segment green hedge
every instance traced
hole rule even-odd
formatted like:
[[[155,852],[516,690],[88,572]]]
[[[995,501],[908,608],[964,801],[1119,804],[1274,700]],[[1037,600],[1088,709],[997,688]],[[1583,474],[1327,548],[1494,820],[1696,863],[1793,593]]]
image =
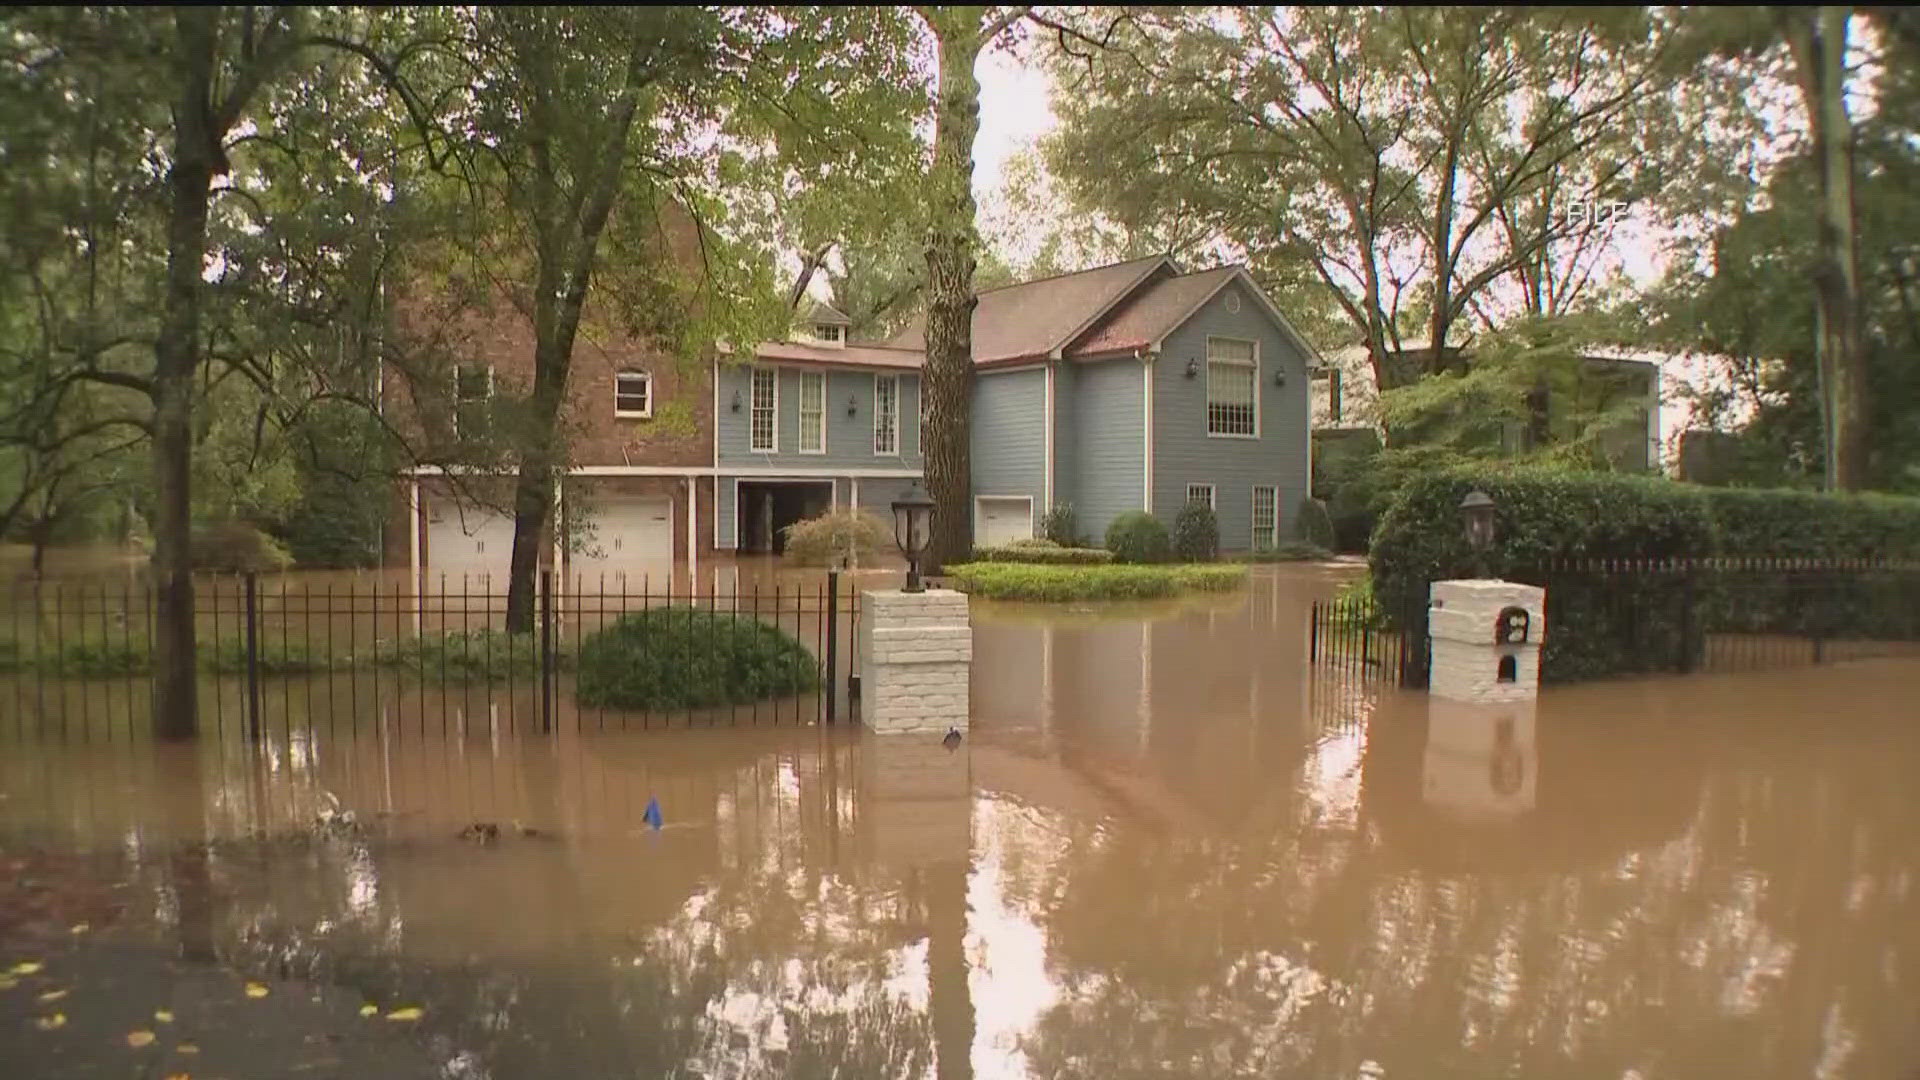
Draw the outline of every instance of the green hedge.
[[[1248,573],[1244,566],[1216,564],[1176,565],[1041,566],[1004,563],[968,563],[948,568],[954,586],[969,594],[992,599],[1047,601],[1154,599],[1198,592],[1225,592],[1242,586]]]
[[[1149,564],[1167,562],[1173,550],[1165,524],[1152,514],[1142,511],[1127,511],[1115,517],[1109,526],[1105,538],[1105,547],[1112,552],[1117,562],[1133,564]]]
[[[774,627],[753,618],[674,605],[626,615],[585,639],[578,652],[576,696],[581,705],[630,709],[681,709],[740,704],[812,691],[819,686],[818,665],[803,644]]]
[[[1458,503],[1470,489],[1484,490],[1494,499],[1497,543],[1485,569],[1511,579],[1546,585],[1545,567],[1564,560],[1693,560],[1719,557],[1825,559],[1920,558],[1920,501],[1884,496],[1833,496],[1794,491],[1713,489],[1654,478],[1571,472],[1536,466],[1477,466],[1444,470],[1408,481],[1379,524],[1369,562],[1385,616],[1424,623],[1424,588],[1430,581],[1474,575],[1477,562],[1463,535]],[[1920,601],[1920,574],[1847,574],[1811,583],[1788,574],[1706,571],[1686,577],[1664,572],[1574,573],[1553,573],[1542,674],[1548,682],[1671,669],[1699,658],[1709,632],[1912,638]]]
[[[1016,543],[1002,547],[976,547],[973,552],[973,561],[982,562],[1068,565],[1104,565],[1114,561],[1113,553],[1104,549],[1034,546]]]

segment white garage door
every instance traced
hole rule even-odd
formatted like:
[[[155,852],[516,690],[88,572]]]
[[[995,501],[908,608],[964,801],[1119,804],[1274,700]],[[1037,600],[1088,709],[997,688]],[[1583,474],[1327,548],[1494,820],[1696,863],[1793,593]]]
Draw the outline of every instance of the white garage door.
[[[572,554],[570,565],[574,573],[590,575],[624,573],[630,576],[670,572],[673,556],[673,524],[672,501],[668,498],[624,498],[594,497],[592,504],[594,529],[585,551]]]
[[[440,502],[429,509],[427,550],[424,559],[430,581],[437,581],[442,574],[451,585],[464,575],[476,583],[484,575],[503,583],[507,578],[513,538],[512,518],[489,510],[470,507],[463,512],[451,502]]]
[[[1024,498],[983,498],[977,502],[976,544],[990,546],[1003,545],[1015,540],[1032,538],[1031,500]]]

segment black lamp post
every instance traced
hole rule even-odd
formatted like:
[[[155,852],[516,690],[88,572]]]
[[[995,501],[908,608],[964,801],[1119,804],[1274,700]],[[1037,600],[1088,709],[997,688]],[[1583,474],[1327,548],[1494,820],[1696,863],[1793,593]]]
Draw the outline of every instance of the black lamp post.
[[[902,496],[891,504],[894,520],[894,535],[896,543],[908,562],[908,571],[903,592],[918,593],[926,591],[920,576],[919,564],[931,541],[931,520],[935,503],[921,489],[916,479]]]
[[[1467,494],[1459,505],[1464,525],[1466,538],[1475,551],[1478,577],[1488,577],[1487,554],[1494,540],[1494,518],[1495,502],[1483,491],[1476,489]]]

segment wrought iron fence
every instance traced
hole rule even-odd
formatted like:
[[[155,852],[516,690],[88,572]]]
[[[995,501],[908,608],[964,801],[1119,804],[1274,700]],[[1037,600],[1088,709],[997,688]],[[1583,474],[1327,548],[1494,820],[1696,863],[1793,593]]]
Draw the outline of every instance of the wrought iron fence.
[[[250,575],[197,577],[195,589],[201,733],[253,738],[323,732],[347,739],[376,726],[387,735],[437,735],[685,726],[831,723],[855,716],[859,683],[854,654],[859,618],[857,590],[837,571],[811,581],[721,590],[641,578],[541,577],[531,630],[508,631],[506,596],[464,578],[422,587],[378,578],[322,583]],[[0,733],[79,742],[144,738],[150,725],[155,602],[151,589],[134,581],[52,580],[26,582],[0,594]],[[654,668],[670,668],[667,688],[642,704],[599,704],[618,695],[580,693],[576,661],[597,635],[642,612],[628,633]],[[757,625],[780,631],[786,675],[769,681],[745,669],[753,640],[730,629]],[[680,676],[698,687],[674,690]]]
[[[1920,563],[1889,560],[1829,560],[1773,558],[1716,558],[1708,559],[1564,559],[1533,566],[1508,566],[1501,577],[1546,588],[1546,632],[1542,651],[1543,679],[1555,683],[1626,674],[1753,671],[1880,657],[1920,657]],[[1395,679],[1401,686],[1425,686],[1427,670],[1426,588],[1412,589],[1403,610],[1390,610],[1364,591],[1314,603],[1310,614],[1310,654],[1315,664],[1347,669],[1366,679]]]

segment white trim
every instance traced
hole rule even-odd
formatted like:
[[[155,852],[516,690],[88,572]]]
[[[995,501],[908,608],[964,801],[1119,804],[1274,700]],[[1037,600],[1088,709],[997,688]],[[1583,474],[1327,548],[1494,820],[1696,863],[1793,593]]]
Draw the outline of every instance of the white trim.
[[[762,467],[750,468],[724,467],[715,471],[717,475],[749,479],[789,477],[796,478],[830,478],[842,476],[855,476],[871,478],[922,478],[922,470],[915,468],[796,468]]]
[[[1217,486],[1210,482],[1191,482],[1186,485],[1185,500],[1183,506],[1194,502],[1193,493],[1195,488],[1204,488],[1207,494],[1206,503],[1208,509],[1217,512]]]
[[[1051,509],[1054,504],[1056,451],[1055,444],[1056,437],[1055,420],[1056,396],[1056,363],[1050,362],[1045,369],[1044,432],[1044,475],[1043,492],[1045,505]]]
[[[873,423],[873,456],[902,458],[901,404],[899,376],[895,373],[882,374],[876,372],[873,377],[872,403]],[[881,417],[879,386],[882,380],[891,380],[893,385],[892,404],[892,415],[893,425],[892,436],[893,448],[890,452],[879,450],[880,421]]]
[[[849,511],[857,513],[859,510],[859,476],[849,474],[848,479],[850,484],[849,505]]]
[[[1144,465],[1142,509],[1150,515],[1153,511],[1154,447],[1154,380],[1156,352],[1142,357],[1143,383],[1144,387],[1143,398],[1143,461]]]
[[[1286,318],[1253,280],[1244,266],[1235,266],[1230,274],[1214,289],[1200,299],[1178,319],[1170,323],[1166,334],[1151,344],[1156,350],[1163,345],[1166,338],[1183,326],[1195,313],[1229,284],[1237,281],[1244,284],[1268,315],[1291,340],[1311,366],[1325,363],[1324,358]]]
[[[578,477],[659,476],[678,477],[742,477],[750,479],[760,477],[823,477],[856,476],[870,478],[921,478],[924,472],[918,468],[814,468],[766,466],[672,466],[582,465],[568,468],[563,475]],[[428,477],[458,475],[511,477],[510,472],[490,473],[476,469],[450,469],[436,465],[422,465],[401,474],[412,477]]]
[[[689,593],[697,592],[698,555],[697,548],[697,478],[690,476],[685,478],[686,506],[686,530],[687,556],[686,561],[689,568]]]
[[[796,416],[799,429],[796,435],[796,453],[811,456],[825,455],[828,451],[828,395],[829,381],[827,372],[801,370],[796,373],[798,378]],[[819,448],[812,450],[804,448],[804,437],[807,432],[805,420],[806,381],[811,377],[819,379],[820,403],[818,428]]]
[[[1026,502],[1028,510],[1029,538],[1033,538],[1036,524],[1033,496],[1012,494],[1002,495],[982,494],[974,496],[973,503],[974,526],[973,531],[975,545],[984,545],[981,529],[983,517],[981,510],[981,503],[988,500],[1011,501],[1017,500]]]
[[[1204,337],[1203,358],[1205,383],[1203,387],[1205,414],[1202,419],[1206,429],[1205,434],[1209,438],[1260,440],[1263,430],[1262,387],[1263,366],[1259,339],[1209,334]],[[1253,408],[1253,433],[1216,433],[1211,430],[1211,374],[1214,362],[1211,346],[1215,341],[1251,344],[1252,348],[1252,379],[1251,392]],[[1220,360],[1222,364],[1239,366],[1240,361]]]
[[[457,440],[461,437],[459,427],[459,416],[463,401],[460,390],[460,379],[462,368],[482,368],[486,375],[486,388],[484,393],[477,401],[483,403],[491,402],[495,395],[495,368],[491,362],[469,361],[455,364],[453,396],[453,407],[451,415],[453,436]]]
[[[653,413],[655,386],[653,377],[650,371],[638,368],[616,370],[615,375],[614,400],[614,415],[616,419],[652,419]],[[645,393],[646,407],[642,410],[622,410],[619,405],[619,400],[622,395],[620,380],[628,377],[638,377],[644,380],[646,385]]]
[[[1007,374],[1044,369],[1047,365],[1047,361],[1038,361],[1010,365],[982,367],[976,370],[976,377]]]
[[[780,443],[780,369],[775,365],[755,364],[749,368],[749,379],[747,408],[749,444],[748,454],[778,454]],[[772,446],[764,449],[754,445],[755,379],[763,371],[771,376],[773,389],[771,409],[772,419],[771,432]]]
[[[717,464],[720,458],[720,428],[721,424],[720,391],[720,364],[717,358],[711,364],[710,385],[712,392],[712,409],[711,416],[712,438],[712,454],[709,465]],[[717,545],[717,520],[719,516],[716,511],[716,547]]]
[[[410,576],[417,590],[419,583],[418,579],[423,569],[421,561],[422,556],[421,545],[422,513],[419,482],[416,478],[408,483]]]

